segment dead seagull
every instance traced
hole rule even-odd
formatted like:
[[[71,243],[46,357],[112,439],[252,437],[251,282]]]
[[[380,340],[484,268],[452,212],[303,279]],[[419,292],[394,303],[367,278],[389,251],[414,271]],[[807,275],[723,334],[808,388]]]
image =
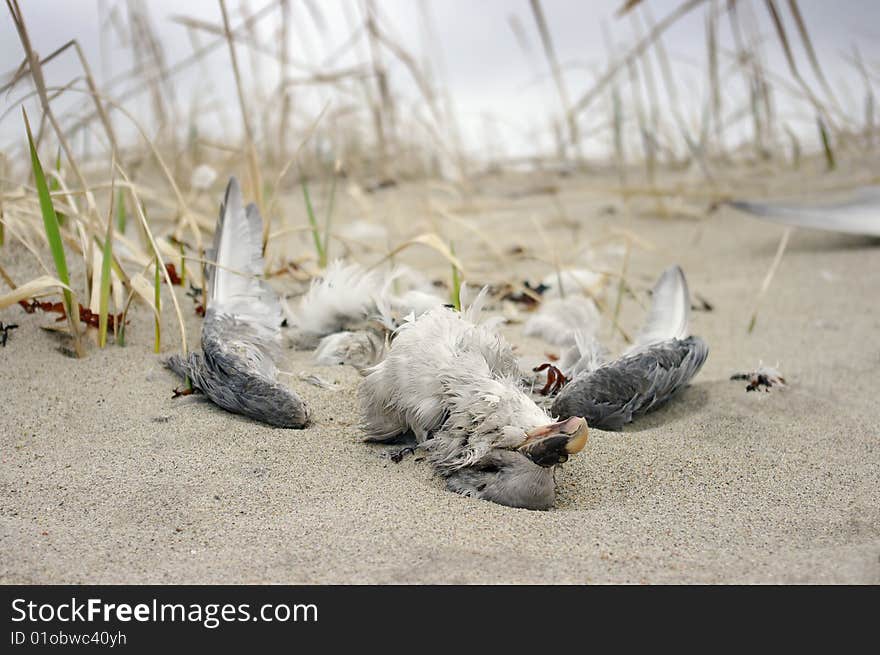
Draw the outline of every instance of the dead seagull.
[[[262,255],[262,219],[254,203],[244,207],[239,184],[234,177],[229,181],[221,207],[212,250],[207,252],[207,260],[216,264],[207,266],[207,309],[202,328],[202,352],[167,358],[166,365],[177,374],[190,380],[193,386],[222,408],[274,426],[289,428],[304,428],[308,423],[308,409],[300,397],[278,381],[278,363],[281,357],[280,328],[283,319],[281,305],[275,293],[261,278],[264,267]]]
[[[654,287],[651,308],[645,325],[636,338],[636,343],[615,360],[608,361],[601,346],[588,334],[576,335],[576,344],[562,355],[561,372],[572,379],[556,397],[551,407],[551,413],[560,418],[576,416],[585,418],[591,427],[607,430],[618,430],[638,416],[661,406],[687,385],[702,366],[708,354],[708,347],[702,339],[689,335],[690,299],[686,280],[680,267],[674,265],[664,272]]]
[[[588,430],[584,419],[573,417],[557,423],[527,395],[521,386],[522,376],[511,346],[487,323],[476,322],[487,293],[485,288],[467,310],[461,313],[444,307],[435,308],[400,328],[384,360],[369,370],[359,390],[367,441],[390,441],[411,431],[434,467],[452,491],[506,505],[531,509],[549,509],[555,500],[554,468],[585,447]]]

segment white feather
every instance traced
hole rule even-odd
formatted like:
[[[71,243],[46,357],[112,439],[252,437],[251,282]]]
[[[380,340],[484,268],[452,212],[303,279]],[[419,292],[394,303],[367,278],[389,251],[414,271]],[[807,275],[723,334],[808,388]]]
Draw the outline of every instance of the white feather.
[[[326,269],[322,277],[313,281],[309,291],[301,298],[296,310],[288,317],[297,334],[297,341],[303,346],[312,347],[321,337],[341,331],[355,323],[366,319],[375,309],[375,297],[379,295],[382,288],[382,280],[377,273],[367,271],[358,264],[345,264],[340,261],[334,261]]]
[[[416,290],[411,290],[392,298],[392,305],[399,315],[412,314],[419,316],[434,308],[445,305],[444,299],[434,294]]]
[[[360,390],[368,435],[372,439],[383,440],[410,428],[422,443],[442,423],[448,411],[459,414],[472,434],[469,446],[454,453],[455,463],[445,462],[444,466],[463,466],[497,444],[495,440],[510,437],[499,427],[507,424],[521,427],[517,435],[522,438],[522,430],[549,422],[548,417],[518,387],[520,372],[511,347],[497,332],[483,324],[475,324],[466,314],[440,307],[401,327],[388,355],[382,362],[370,370]],[[478,309],[482,299],[479,295],[472,306]],[[508,399],[510,414],[519,415],[515,420],[508,415]],[[498,405],[504,399],[504,412]]]
[[[201,164],[192,171],[191,180],[191,187],[199,191],[207,191],[217,178],[217,173],[215,169],[210,166],[205,164]]]
[[[598,331],[600,324],[600,316],[597,308],[592,299],[578,295],[574,295],[563,298],[551,298],[544,301],[537,312],[529,318],[524,327],[524,333],[528,336],[535,336],[557,346],[570,346],[575,344],[575,332],[583,332],[592,336]]]
[[[208,260],[216,262],[217,266],[208,265],[209,306],[218,314],[227,314],[277,337],[282,319],[282,311],[277,295],[262,278],[264,266],[262,251],[262,220],[255,205],[244,207],[240,188],[236,179],[232,176],[228,184],[215,235],[214,246],[208,253]]]
[[[364,330],[360,331],[345,331],[331,334],[321,339],[314,353],[314,364],[325,366],[350,365],[359,370],[367,368],[376,364],[381,360],[385,353],[384,337],[374,332]]]
[[[605,348],[595,337],[594,333],[583,331],[576,331],[574,335],[574,344],[564,351],[559,361],[558,367],[569,380],[573,379],[583,373],[592,372],[607,362],[608,352]]]
[[[289,320],[296,332],[295,341],[299,347],[312,348],[323,337],[352,328],[360,328],[361,323],[368,320],[376,320],[388,330],[395,330],[400,324],[404,315],[412,314],[417,317],[433,308],[443,305],[443,299],[425,290],[431,286],[424,277],[405,267],[394,268],[384,274],[377,271],[369,271],[358,263],[346,264],[337,260],[328,266],[321,278],[314,280],[308,292],[301,298],[295,311],[287,310]],[[395,294],[395,288],[402,291]]]
[[[568,269],[546,276],[540,283],[547,288],[544,294],[545,298],[567,297],[573,295],[582,295],[600,299],[604,294],[606,282],[606,275],[586,269]]]
[[[392,269],[386,274],[384,283],[380,292],[374,299],[376,306],[376,314],[380,322],[390,330],[396,329],[401,323],[403,318],[411,314],[415,317],[420,316],[430,310],[445,304],[444,299],[433,293],[433,287],[426,277],[406,266],[399,266]]]
[[[880,237],[880,186],[860,188],[850,199],[830,203],[806,205],[796,205],[767,202],[733,201],[729,203],[733,207],[770,221],[800,227]]]
[[[383,226],[363,220],[356,220],[341,227],[341,235],[345,238],[352,241],[368,242],[375,241],[383,241],[387,240],[387,229]]]
[[[690,300],[687,283],[680,266],[672,266],[665,270],[653,288],[652,303],[645,324],[636,337],[635,344],[629,351],[661,341],[672,339],[685,339],[689,334]]]

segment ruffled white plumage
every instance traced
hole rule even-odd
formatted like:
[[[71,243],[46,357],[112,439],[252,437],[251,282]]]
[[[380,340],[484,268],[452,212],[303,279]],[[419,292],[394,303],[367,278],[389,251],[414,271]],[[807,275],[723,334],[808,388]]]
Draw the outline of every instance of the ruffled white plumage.
[[[311,348],[315,346],[321,338],[334,333],[343,331],[355,324],[368,318],[375,308],[375,298],[381,291],[383,282],[378,273],[367,271],[359,264],[346,264],[340,261],[330,263],[320,278],[316,278],[307,292],[299,301],[295,311],[287,310],[288,319],[295,332],[295,342],[301,347]]]
[[[575,344],[575,333],[579,332],[594,335],[598,331],[600,323],[600,317],[597,307],[592,299],[579,295],[574,295],[563,298],[550,298],[542,302],[537,312],[526,321],[524,328],[524,335],[538,337],[552,344],[559,346],[570,346]]]
[[[519,367],[511,347],[494,329],[494,321],[480,322],[480,314],[487,295],[487,289],[483,289],[470,304],[466,305],[460,314],[443,307],[435,308],[417,319],[405,322],[398,329],[393,348],[394,358],[388,358],[369,371],[361,392],[368,433],[372,439],[381,440],[394,436],[409,427],[422,442],[437,425],[445,412],[445,385],[455,370],[460,378],[471,377],[475,380],[504,379],[519,379]],[[476,394],[479,382],[474,382],[471,386]],[[469,388],[465,382],[456,388]],[[463,288],[462,297],[469,293]]]
[[[356,263],[347,264],[337,261],[330,264],[319,279],[314,280],[308,292],[299,300],[296,310],[287,310],[288,319],[294,330],[294,344],[301,348],[319,348],[318,360],[322,363],[341,359],[347,363],[344,356],[365,344],[361,331],[390,332],[397,328],[407,315],[419,316],[433,308],[443,304],[443,299],[427,291],[428,285],[422,277],[404,266],[386,272],[370,271]]]
[[[550,298],[568,297],[574,295],[582,295],[594,298],[601,298],[604,294],[606,279],[606,275],[587,269],[567,269],[547,275],[540,283],[547,289],[543,292],[545,297]]]

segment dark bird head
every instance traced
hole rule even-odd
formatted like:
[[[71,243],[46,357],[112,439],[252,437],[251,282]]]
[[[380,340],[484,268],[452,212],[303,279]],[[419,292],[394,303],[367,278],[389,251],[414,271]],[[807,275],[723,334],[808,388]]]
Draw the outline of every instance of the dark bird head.
[[[555,501],[555,484],[552,469],[583,449],[588,439],[588,424],[583,418],[573,417],[549,424],[546,413],[514,386],[495,381],[489,384],[493,393],[464,393],[452,403],[451,412],[441,429],[426,444],[430,458],[447,480],[449,487],[455,491],[508,506],[536,509],[549,509]]]

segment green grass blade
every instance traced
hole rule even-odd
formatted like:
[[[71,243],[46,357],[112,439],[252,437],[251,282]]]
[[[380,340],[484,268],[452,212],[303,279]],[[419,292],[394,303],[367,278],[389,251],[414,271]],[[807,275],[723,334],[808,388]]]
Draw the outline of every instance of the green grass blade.
[[[57,152],[55,164],[55,171],[57,176],[60,177],[61,171],[61,148],[59,147]],[[50,191],[54,193],[62,189],[57,177],[53,177],[50,182]],[[56,212],[57,214],[59,224],[64,225],[66,217],[62,212]]]
[[[461,311],[461,285],[462,283],[460,271],[454,264],[451,265],[452,273],[451,298],[451,303],[454,307],[456,311]],[[453,256],[455,255],[454,244],[450,241],[450,252]]]
[[[69,287],[70,280],[58,217],[54,208],[46,178],[35,147],[30,125],[24,108],[22,108],[27,135],[32,165],[44,226],[59,280]],[[64,303],[69,325],[75,348],[78,358],[84,355],[80,341],[79,330],[79,306],[70,290],[64,289],[63,294]]]
[[[0,248],[5,244],[5,216],[2,189],[2,185],[0,185]],[[0,156],[0,179],[4,179],[6,172],[6,160],[5,156]]]
[[[304,177],[301,182],[308,218],[310,225],[316,252],[320,267],[324,268],[327,262],[326,253],[322,244],[319,229],[310,197],[307,184]]]
[[[112,258],[113,224],[113,214],[111,205],[110,213],[108,214],[106,235],[103,250],[101,274],[99,304],[99,321],[98,342],[99,348],[104,348],[106,344],[109,300],[111,282]],[[110,197],[112,202],[113,195],[111,191]]]
[[[125,327],[127,319],[127,314],[135,293],[133,285],[130,290],[118,321],[117,320],[116,340],[116,344],[121,347],[125,347]]]
[[[755,311],[752,315],[749,324],[748,323],[747,333],[750,334],[753,332],[756,325],[757,315],[757,311]]]
[[[186,287],[186,260],[184,246],[182,243],[179,246],[181,258],[180,274],[179,274],[181,286]]]
[[[799,170],[801,159],[801,147],[796,135],[792,129],[786,126],[786,131],[790,138],[792,154],[791,155],[792,167]]]
[[[121,188],[117,193],[116,212],[117,224],[117,228],[120,233],[124,234],[126,230],[126,222],[127,218],[125,200],[125,196]]]

